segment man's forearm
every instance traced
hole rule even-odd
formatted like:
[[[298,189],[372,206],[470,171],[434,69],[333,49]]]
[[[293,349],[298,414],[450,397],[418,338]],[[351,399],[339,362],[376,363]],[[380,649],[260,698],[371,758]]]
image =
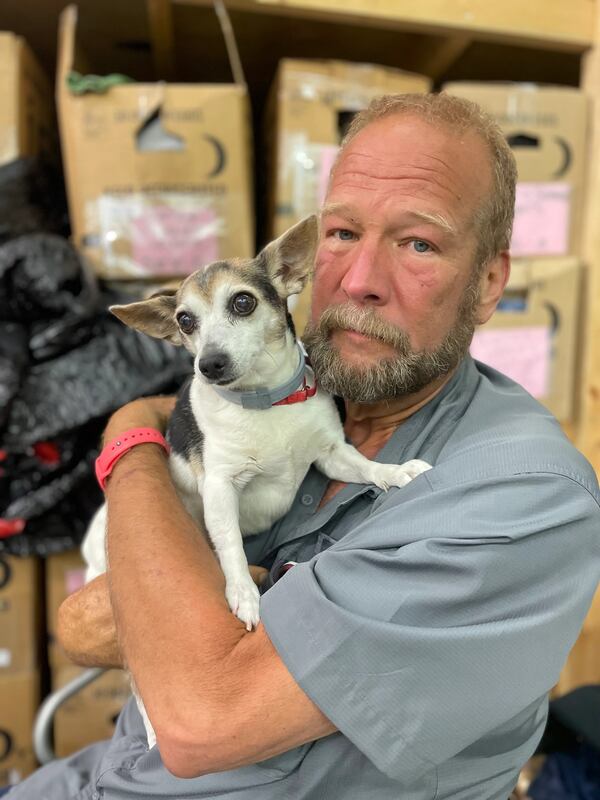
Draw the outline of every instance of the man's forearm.
[[[218,692],[226,673],[227,658],[247,633],[242,623],[230,612],[224,596],[224,578],[211,548],[184,508],[171,481],[166,459],[158,446],[145,445],[128,453],[115,467],[107,485],[109,586],[121,647],[160,740],[160,720],[178,726],[173,714],[184,713],[180,700],[185,694],[196,708],[209,708],[212,692]]]
[[[78,591],[66,598],[58,610],[57,631],[59,642],[71,660],[82,666],[97,667],[122,667],[123,659],[118,643],[115,623],[107,585],[106,575],[101,575]]]

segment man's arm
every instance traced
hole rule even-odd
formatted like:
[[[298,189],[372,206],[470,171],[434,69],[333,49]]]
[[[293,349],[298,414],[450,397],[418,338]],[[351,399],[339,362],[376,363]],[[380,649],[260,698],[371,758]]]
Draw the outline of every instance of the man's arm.
[[[189,777],[254,763],[334,732],[335,727],[295,682],[261,626],[251,634],[230,611],[224,596],[224,578],[212,550],[183,506],[170,479],[165,454],[157,445],[148,444],[130,451],[116,465],[107,483],[109,587],[121,648],[154,727],[163,761],[176,776]],[[146,407],[139,415],[127,407],[113,416],[106,433],[107,440],[120,435],[126,428],[160,424],[148,416]]]
[[[57,623],[57,635],[60,644],[69,658],[78,665],[89,667],[120,668],[124,666],[123,657],[117,641],[117,633],[108,588],[107,575],[100,575],[88,584],[67,597],[59,607]],[[251,565],[249,569],[254,580],[258,586],[268,573],[264,568]]]

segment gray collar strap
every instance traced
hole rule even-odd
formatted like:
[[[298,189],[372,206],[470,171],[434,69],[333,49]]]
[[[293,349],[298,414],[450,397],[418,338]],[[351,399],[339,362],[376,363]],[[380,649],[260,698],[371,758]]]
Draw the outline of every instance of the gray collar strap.
[[[249,391],[234,391],[213,384],[212,388],[223,398],[239,405],[246,409],[262,410],[267,409],[287,397],[299,387],[304,378],[306,365],[304,353],[302,347],[297,343],[297,348],[299,356],[299,365],[292,377],[285,383],[272,389],[262,387]]]

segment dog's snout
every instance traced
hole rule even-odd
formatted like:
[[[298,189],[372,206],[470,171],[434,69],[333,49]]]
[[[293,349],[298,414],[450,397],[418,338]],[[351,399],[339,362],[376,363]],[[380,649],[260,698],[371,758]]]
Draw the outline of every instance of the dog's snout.
[[[224,377],[230,366],[230,359],[224,352],[214,352],[204,356],[198,360],[198,368],[202,375],[209,380],[214,381],[218,380]]]

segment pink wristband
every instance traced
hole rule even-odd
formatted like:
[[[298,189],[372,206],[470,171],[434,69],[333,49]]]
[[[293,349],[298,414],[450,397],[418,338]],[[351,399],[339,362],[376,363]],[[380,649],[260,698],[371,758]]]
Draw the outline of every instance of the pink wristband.
[[[108,443],[97,458],[95,464],[96,477],[102,489],[105,490],[106,480],[110,475],[115,464],[124,454],[137,445],[147,443],[153,443],[161,445],[168,455],[170,448],[164,437],[158,430],[151,428],[136,428],[125,431],[122,435]]]

